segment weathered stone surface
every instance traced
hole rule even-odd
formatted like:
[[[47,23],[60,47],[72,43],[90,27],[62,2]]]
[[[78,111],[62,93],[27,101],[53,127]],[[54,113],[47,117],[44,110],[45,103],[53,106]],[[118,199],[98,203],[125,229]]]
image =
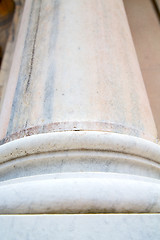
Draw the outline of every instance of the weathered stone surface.
[[[35,214],[56,213],[58,214],[98,213],[156,213],[160,212],[160,181],[155,179],[135,176],[134,175],[107,173],[59,173],[61,174],[40,175],[32,177],[21,178],[0,183],[0,214]]]
[[[123,133],[156,141],[157,135],[142,78],[125,13],[122,0],[97,1],[75,0],[61,1],[46,0],[32,1],[30,0],[26,2],[25,16],[27,19],[27,24],[22,20],[22,25],[19,35],[16,52],[18,56],[14,58],[7,91],[2,109],[0,136],[2,143],[28,135],[57,131],[76,130],[90,130]],[[12,81],[12,89],[9,87]],[[22,50],[20,46],[24,46]]]
[[[6,214],[69,213],[129,213],[160,212],[160,148],[157,142],[157,133],[145,89],[122,1],[118,0],[66,0],[57,1],[49,0],[27,0],[25,6],[8,85],[4,101],[0,122],[0,173],[1,178],[0,189],[0,212]],[[117,220],[110,220],[111,228],[118,224]],[[148,219],[144,224],[141,218],[141,229],[148,226]],[[124,215],[120,221],[126,228]],[[142,235],[138,227],[136,234]],[[133,238],[128,229],[127,236]],[[158,227],[156,218],[154,227]],[[101,228],[105,228],[102,222]],[[83,233],[82,228],[79,237]],[[86,225],[87,229],[90,223]]]
[[[160,179],[160,149],[158,145],[140,138],[130,136],[121,134],[92,131],[67,131],[65,132],[59,132],[35,135],[19,139],[3,145],[0,148],[0,180],[6,180],[21,177],[42,174],[65,172],[110,172],[137,175]]]
[[[96,239],[102,240],[107,239],[118,240],[116,239],[123,240],[125,239],[130,240],[156,240],[160,239],[160,214],[140,214],[142,215],[134,214],[124,214],[109,214],[95,215],[91,214],[89,215],[31,215],[33,216],[22,215],[18,216],[14,215],[6,216],[0,215],[0,234],[2,239],[11,240],[36,240],[34,239],[43,240],[54,240],[52,239],[61,240],[98,240]]]

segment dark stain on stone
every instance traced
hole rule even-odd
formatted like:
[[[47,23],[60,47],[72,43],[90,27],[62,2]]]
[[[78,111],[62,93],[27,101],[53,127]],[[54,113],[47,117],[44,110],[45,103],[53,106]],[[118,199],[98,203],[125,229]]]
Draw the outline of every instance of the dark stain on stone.
[[[130,133],[129,134],[133,136],[141,135],[144,139],[145,138],[149,139],[149,136],[145,134],[145,133],[133,128],[128,127],[118,124],[111,123],[105,122],[87,122],[83,121],[85,122],[55,122],[53,123],[36,126],[35,127],[25,128],[12,134],[1,140],[0,141],[0,145],[2,145],[5,143],[21,138],[28,136],[30,136],[43,133],[60,132],[69,131],[98,131],[109,132],[113,132],[113,129],[116,129],[115,133],[126,134]]]
[[[19,121],[21,117],[21,112],[24,104],[23,101],[23,96],[25,92],[25,88],[27,88],[29,87],[25,87],[27,79],[29,79],[30,82],[30,79],[32,70],[34,54],[35,50],[35,40],[33,41],[33,45],[31,59],[31,63],[32,63],[31,68],[31,70],[29,65],[28,67],[28,52],[30,49],[31,40],[30,39],[32,22],[34,21],[33,17],[34,7],[35,1],[32,2],[31,10],[29,18],[25,40],[22,57],[17,84],[16,88],[12,105],[11,114],[9,123],[6,136],[9,136],[12,132],[15,124],[15,126],[18,126],[19,125]],[[39,15],[40,13],[41,6],[41,2],[40,0],[39,11]],[[37,27],[37,31],[38,33],[38,25]],[[30,77],[28,77],[28,73],[29,71],[29,75]],[[36,36],[37,36],[37,32],[35,35]],[[39,16],[38,14],[38,18],[39,20]],[[36,21],[39,22],[39,21],[40,20]],[[23,114],[25,114],[24,111]]]
[[[40,2],[40,6],[39,8],[37,20],[35,34],[33,44],[31,56],[30,65],[30,69],[29,71],[27,83],[25,91],[27,92],[28,88],[30,84],[30,81],[32,73],[34,58],[35,52],[35,48],[37,37],[37,35],[39,27],[40,14],[41,10],[41,4]]]

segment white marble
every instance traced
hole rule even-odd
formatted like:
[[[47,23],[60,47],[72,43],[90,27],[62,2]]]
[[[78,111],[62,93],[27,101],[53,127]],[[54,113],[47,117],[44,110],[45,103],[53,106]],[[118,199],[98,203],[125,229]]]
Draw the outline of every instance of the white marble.
[[[33,135],[16,140],[10,142],[0,146],[0,163],[6,162],[6,161],[21,157],[26,156],[33,154],[49,152],[55,151],[78,150],[86,149],[87,150],[104,150],[130,154],[146,158],[154,162],[160,163],[160,145],[159,145],[147,140],[129,135],[108,132],[98,131],[66,131],[62,132],[56,132]]]
[[[31,216],[23,215],[16,216],[16,215],[7,216],[1,215],[0,218],[0,233],[1,239],[6,240],[45,240],[43,239],[50,240],[93,240],[156,240],[160,239],[160,214],[140,214],[142,215],[134,214],[109,214],[95,215],[89,214],[91,215],[29,215]]]
[[[118,153],[105,151],[91,150],[72,150],[68,151],[64,151],[35,154],[18,158],[4,163],[0,164],[0,180],[3,181],[11,179],[42,174],[62,173],[73,172],[97,172],[118,173],[129,174],[133,175],[144,176],[153,178],[160,179],[160,168],[159,164],[144,158],[128,154]]]
[[[44,133],[51,131],[81,130],[96,131],[106,131],[132,135],[154,141],[157,139],[157,132],[148,100],[136,55],[122,0],[103,0],[99,1],[87,0],[63,0],[59,1],[53,0],[27,0],[25,5],[21,28],[19,33],[14,57],[2,109],[2,114],[0,118],[0,138],[1,144],[29,135]]]
[[[19,139],[0,146],[0,180],[6,180],[14,178],[21,177],[43,174],[70,172],[104,172],[121,173],[142,176],[160,179],[160,146],[149,141],[128,135],[91,131],[68,131],[64,132],[57,132],[45,134],[40,134]]]
[[[31,214],[48,213],[94,213],[138,213],[136,212],[145,213],[153,213],[160,212],[160,181],[154,179],[123,174],[92,173],[91,173],[70,173],[66,174],[43,175],[26,178],[21,178],[0,183],[0,214],[18,214],[27,213]]]

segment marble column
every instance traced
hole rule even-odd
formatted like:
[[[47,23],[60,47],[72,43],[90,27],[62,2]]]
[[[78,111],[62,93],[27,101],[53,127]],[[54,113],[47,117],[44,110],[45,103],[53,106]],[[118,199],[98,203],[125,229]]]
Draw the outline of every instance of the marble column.
[[[157,133],[140,70],[135,51],[122,0],[60,0],[26,0],[20,29],[0,119],[0,137],[1,141],[0,152],[0,213],[8,214],[21,213],[75,213],[130,213],[160,212],[160,149],[157,138]]]

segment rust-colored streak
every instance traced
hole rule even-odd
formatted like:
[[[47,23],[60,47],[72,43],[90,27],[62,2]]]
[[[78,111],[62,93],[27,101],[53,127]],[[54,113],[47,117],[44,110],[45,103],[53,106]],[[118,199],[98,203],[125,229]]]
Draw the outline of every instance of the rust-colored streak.
[[[122,124],[118,124],[106,122],[54,122],[56,123],[52,123],[44,125],[27,128],[23,129],[8,136],[7,136],[0,141],[0,145],[1,145],[8,142],[21,138],[38,134],[55,132],[72,131],[94,131],[113,132],[123,134],[131,135],[133,136],[145,138],[149,140],[156,141],[152,136],[150,136],[143,132],[137,129],[133,128],[129,126],[123,126]]]

